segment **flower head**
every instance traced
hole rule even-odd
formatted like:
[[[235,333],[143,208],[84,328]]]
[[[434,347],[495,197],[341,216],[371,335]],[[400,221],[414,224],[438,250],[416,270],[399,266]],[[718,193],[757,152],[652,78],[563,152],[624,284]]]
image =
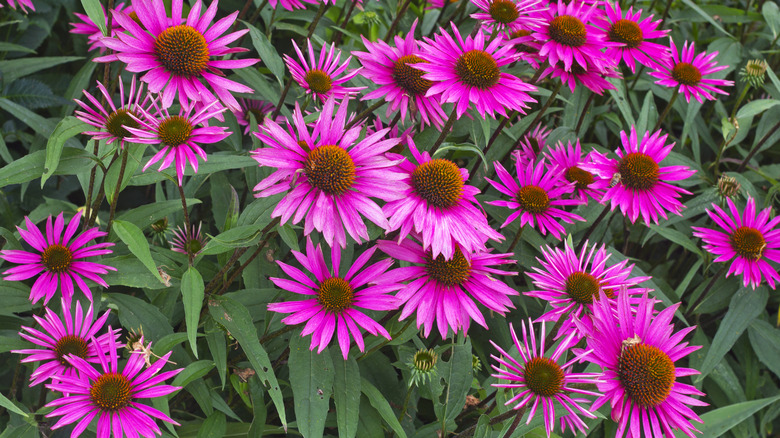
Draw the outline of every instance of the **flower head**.
[[[186,108],[181,107],[178,115],[170,115],[167,109],[157,109],[157,113],[153,115],[142,109],[143,118],[132,117],[139,125],[138,129],[124,125],[131,135],[128,141],[146,144],[161,145],[162,147],[147,163],[143,168],[144,172],[153,164],[163,159],[158,171],[168,168],[174,161],[179,185],[182,185],[184,172],[188,162],[196,174],[198,170],[198,156],[207,162],[207,155],[199,144],[214,144],[226,138],[231,134],[222,126],[206,126],[207,120],[224,112],[228,108],[222,107],[217,108],[218,101],[214,101],[196,111],[194,106]]]
[[[88,15],[75,12],[73,14],[82,22],[72,22],[69,24],[73,27],[70,31],[70,33],[88,35],[87,40],[89,44],[89,50],[100,49],[101,53],[105,51],[105,44],[101,41],[104,36],[99,27],[92,21]],[[117,21],[112,16],[111,35],[113,37],[124,31]],[[113,11],[119,11],[128,14],[132,14],[132,6],[119,3],[114,7]],[[108,17],[105,12],[105,8],[101,5],[105,17],[104,25],[108,27]]]
[[[579,138],[574,145],[569,141],[565,147],[560,141],[555,148],[550,148],[545,154],[551,163],[551,167],[563,175],[563,179],[569,183],[574,183],[574,196],[584,202],[587,202],[588,196],[599,202],[604,193],[602,189],[598,189],[594,183],[600,178],[584,168],[592,161],[590,153],[583,159]]]
[[[512,157],[519,163],[524,166],[529,163],[536,163],[537,157],[541,156],[547,146],[546,140],[552,131],[551,129],[539,123],[532,132],[524,135],[520,142],[518,149],[512,151]]]
[[[669,307],[653,316],[655,300],[645,295],[634,308],[629,303],[628,294],[619,294],[617,310],[604,297],[593,304],[593,328],[588,333],[587,347],[593,352],[585,359],[600,366],[603,370],[598,387],[603,394],[594,403],[590,410],[596,410],[609,401],[612,408],[612,419],[618,422],[616,437],[622,437],[627,431],[629,437],[637,438],[641,436],[674,438],[674,428],[692,438],[695,430],[690,421],[702,422],[689,406],[705,406],[704,402],[694,399],[689,395],[705,395],[692,386],[681,382],[677,378],[700,373],[696,370],[676,366],[675,362],[700,348],[681,340],[696,327],[689,327],[674,333],[674,326],[671,321],[680,303]]]
[[[648,74],[659,79],[654,83],[669,87],[678,87],[685,97],[688,103],[693,96],[699,103],[703,103],[703,99],[716,100],[712,93],[728,95],[728,93],[716,87],[721,86],[730,86],[735,85],[733,81],[705,77],[729,67],[725,65],[718,66],[715,60],[719,52],[710,53],[702,52],[694,56],[695,52],[694,43],[685,42],[682,49],[682,53],[678,57],[678,49],[670,37],[672,59],[668,59]]]
[[[766,72],[768,68],[768,63],[764,60],[754,59],[748,61],[743,69],[740,70],[739,75],[742,80],[751,86],[756,88],[762,86],[764,82]]]
[[[616,149],[617,159],[609,159],[601,153],[594,152],[592,164],[587,169],[595,172],[605,180],[596,186],[602,186],[604,181],[612,181],[616,174],[620,174],[615,185],[607,188],[602,201],[610,201],[612,210],[619,206],[623,214],[634,223],[640,215],[646,223],[657,222],[659,217],[667,218],[667,210],[678,215],[683,207],[679,200],[681,195],[691,193],[683,189],[672,185],[666,181],[684,180],[696,172],[685,166],[660,166],[661,162],[665,159],[674,147],[674,143],[666,144],[667,135],[662,136],[660,129],[651,135],[649,131],[639,138],[634,125],[628,136],[625,131],[621,132],[622,149]]]
[[[202,223],[199,223],[197,230],[195,229],[193,225],[190,225],[190,231],[189,235],[179,227],[173,232],[173,236],[169,241],[172,250],[179,253],[196,255],[204,248],[206,241],[201,232]]]
[[[91,302],[92,295],[82,276],[104,287],[109,286],[99,275],[106,274],[108,270],[116,271],[116,268],[92,262],[82,261],[86,258],[113,253],[108,248],[115,243],[105,242],[89,245],[90,240],[107,235],[96,227],[77,234],[82,212],[77,212],[66,227],[64,221],[64,213],[60,213],[53,222],[50,215],[45,225],[46,236],[25,216],[26,230],[16,227],[23,240],[33,248],[33,252],[21,250],[0,250],[0,257],[9,262],[21,264],[3,272],[5,281],[19,281],[38,276],[31,289],[30,300],[34,303],[43,298],[46,305],[53,296],[59,283],[65,304],[69,305],[74,292],[74,282]]]
[[[308,48],[308,60],[303,54],[294,39],[292,43],[298,57],[298,62],[288,55],[284,55],[285,62],[291,73],[293,79],[318,101],[323,102],[332,97],[340,101],[351,95],[357,93],[365,87],[347,87],[343,85],[354,77],[360,72],[360,68],[347,71],[351,59],[351,55],[339,66],[341,51],[335,48],[335,43],[328,47],[324,45],[320,51],[319,58],[315,58],[315,53],[310,39],[307,40]]]
[[[726,199],[729,209],[728,213],[715,204],[711,204],[714,211],[707,210],[708,215],[719,226],[720,230],[700,227],[692,227],[694,236],[702,238],[705,249],[716,256],[714,262],[727,262],[733,260],[726,275],[736,274],[741,275],[744,287],[750,286],[754,289],[762,282],[764,276],[771,288],[776,289],[775,280],[780,281],[777,269],[768,262],[780,263],[780,215],[770,220],[770,207],[758,212],[754,198],[748,197],[746,208],[741,212],[730,198]]]
[[[264,124],[267,119],[271,116],[274,111],[275,107],[273,103],[267,102],[262,100],[239,98],[240,111],[234,113],[236,117],[238,124],[245,127],[244,132],[245,135],[256,128]],[[279,114],[274,120],[278,123],[282,122],[285,118]],[[250,126],[252,116],[257,124],[255,127]]]
[[[335,332],[343,357],[347,360],[351,336],[362,353],[365,346],[359,326],[372,334],[390,339],[390,335],[384,327],[366,315],[360,309],[383,311],[396,309],[398,305],[396,298],[389,294],[403,287],[387,271],[394,262],[390,259],[381,260],[363,269],[376,250],[376,246],[365,251],[350,264],[346,274],[340,274],[341,249],[337,247],[331,248],[332,269],[328,269],[324,259],[321,245],[314,246],[311,239],[307,239],[306,254],[292,251],[299,264],[314,276],[314,280],[297,268],[277,260],[278,265],[293,280],[271,277],[271,281],[279,288],[310,297],[306,300],[269,303],[268,309],[275,312],[292,314],[281,320],[289,326],[306,322],[300,336],[312,335],[310,349],[318,348],[318,354],[328,346]]]
[[[669,34],[669,30],[656,30],[662,20],[652,21],[653,15],[640,20],[642,11],[641,9],[634,14],[632,6],[624,14],[618,2],[606,2],[606,13],[599,25],[604,30],[607,41],[621,44],[618,46],[609,47],[604,54],[605,59],[618,61],[622,58],[633,74],[636,62],[648,67],[654,67],[670,58],[669,47],[647,41],[649,39],[661,38]]]
[[[514,210],[501,226],[503,228],[520,216],[520,227],[528,223],[542,234],[549,232],[558,239],[565,230],[557,220],[562,220],[567,223],[571,223],[575,220],[584,221],[580,216],[566,211],[559,207],[570,205],[577,205],[583,203],[578,199],[561,199],[564,194],[571,193],[574,189],[574,183],[568,183],[562,180],[562,175],[556,172],[550,172],[545,170],[545,159],[540,159],[537,164],[530,162],[526,165],[516,162],[517,180],[515,180],[499,162],[493,162],[499,182],[485,178],[495,189],[512,198],[508,201],[501,200],[488,202],[488,204],[506,207]]]
[[[127,70],[133,72],[148,72],[141,78],[153,93],[161,93],[163,108],[169,108],[177,95],[183,106],[190,106],[190,101],[202,102],[208,104],[219,99],[233,111],[238,111],[239,105],[230,92],[251,93],[253,89],[223,77],[222,68],[234,69],[247,67],[257,63],[257,59],[216,60],[211,58],[249,50],[241,47],[230,48],[226,45],[247,34],[248,28],[221,36],[236,20],[238,11],[213,23],[217,11],[219,0],[214,0],[202,15],[201,11],[203,6],[200,0],[193,5],[186,19],[182,16],[183,0],[172,0],[172,16],[168,18],[163,0],[132,0],[132,7],[140,23],[121,11],[114,11],[113,17],[125,31],[116,38],[103,38],[103,44],[117,53],[95,59],[99,62],[121,61],[127,64]]]
[[[579,64],[573,64],[569,70],[566,70],[563,64],[559,61],[557,64],[547,67],[540,76],[541,79],[549,75],[560,78],[563,84],[567,84],[573,93],[577,85],[582,85],[598,95],[602,95],[605,90],[615,89],[614,85],[605,79],[605,77],[617,78],[621,76],[616,70],[612,60],[605,58],[601,64],[595,63],[588,63],[585,69]]]
[[[63,392],[65,395],[48,403],[46,407],[56,407],[46,417],[62,416],[52,428],[56,430],[68,424],[77,423],[71,434],[74,437],[79,436],[97,415],[97,436],[108,437],[113,431],[114,437],[129,436],[140,436],[151,437],[162,434],[154,419],[159,419],[176,425],[180,425],[160,411],[137,401],[139,399],[161,397],[182,388],[160,384],[183,370],[183,368],[158,374],[169,358],[170,352],[145,370],[141,371],[146,363],[142,354],[130,354],[127,362],[120,372],[118,364],[117,348],[121,348],[110,335],[107,347],[96,343],[101,371],[96,370],[91,364],[74,354],[66,355],[66,360],[79,372],[79,377],[59,376],[45,386],[51,390]],[[114,332],[109,325],[109,333]]]
[[[488,239],[502,240],[503,236],[488,225],[487,218],[475,197],[481,191],[475,187],[467,184],[468,171],[460,168],[452,161],[440,158],[434,160],[427,151],[420,153],[411,138],[408,138],[409,148],[417,164],[405,159],[399,166],[405,177],[403,181],[408,185],[399,198],[387,203],[382,209],[389,218],[389,232],[400,228],[399,241],[412,232],[419,234],[425,251],[430,248],[433,258],[443,254],[445,259],[451,259],[458,246],[468,252],[486,249],[485,244]]]
[[[546,433],[549,438],[555,426],[555,406],[560,405],[567,411],[570,423],[584,433],[587,426],[579,417],[579,413],[591,419],[597,417],[581,405],[590,401],[576,396],[582,395],[599,396],[600,394],[577,387],[576,384],[594,384],[598,375],[593,373],[574,373],[572,367],[576,362],[580,362],[592,352],[585,351],[566,361],[565,355],[577,342],[578,338],[571,334],[561,341],[550,355],[546,357],[545,325],[542,321],[539,343],[538,345],[533,323],[529,318],[528,325],[521,323],[523,338],[521,342],[510,322],[510,330],[516,350],[520,357],[519,361],[491,340],[491,343],[501,356],[490,355],[498,364],[491,365],[497,373],[492,376],[499,380],[493,387],[516,389],[518,393],[504,403],[508,405],[514,404],[515,410],[525,407],[529,408],[528,418],[526,424],[530,423],[540,408],[543,412]],[[560,364],[562,356],[565,363]]]
[[[98,336],[97,333],[101,331],[109,315],[109,310],[93,322],[93,308],[91,303],[85,315],[80,302],[76,301],[75,314],[71,313],[70,304],[62,299],[63,319],[48,307],[44,308],[46,312],[44,319],[34,314],[33,319],[39,324],[41,330],[23,326],[19,336],[43,348],[39,349],[31,349],[15,350],[11,352],[29,355],[21,360],[22,363],[35,362],[41,362],[30,377],[30,386],[34,386],[44,382],[55,376],[63,375],[77,377],[77,372],[65,358],[70,353],[90,363],[98,363],[98,350],[94,343],[99,343],[103,349],[108,348],[109,337],[113,336],[118,339],[120,329]]]
[[[381,250],[395,259],[411,262],[412,266],[399,268],[393,271],[394,277],[399,281],[410,281],[396,296],[404,306],[399,319],[404,319],[415,313],[418,327],[423,326],[423,333],[425,337],[429,335],[435,323],[442,337],[446,339],[449,328],[455,333],[460,331],[467,332],[472,319],[481,326],[487,328],[486,322],[475,301],[502,315],[514,306],[508,297],[519,293],[496,278],[492,275],[516,275],[516,272],[502,271],[493,266],[514,263],[514,261],[505,258],[513,254],[493,254],[488,251],[464,252],[458,247],[450,260],[441,255],[433,257],[430,251],[426,251],[418,244],[408,238],[399,243],[381,240],[376,243]]]
[[[426,96],[441,95],[442,102],[450,102],[455,104],[458,119],[464,114],[472,103],[481,116],[497,113],[507,116],[506,110],[517,110],[523,114],[528,102],[536,101],[526,93],[537,90],[535,86],[528,84],[516,77],[504,72],[500,68],[515,61],[512,45],[504,44],[503,39],[497,38],[486,45],[485,36],[480,32],[475,37],[469,36],[464,40],[452,22],[452,30],[455,35],[455,40],[443,27],[433,40],[426,38],[427,43],[420,57],[426,62],[414,64],[414,68],[427,72],[421,77],[434,83],[427,91]]]
[[[346,232],[357,242],[370,239],[362,215],[384,229],[388,227],[386,216],[372,198],[376,197],[388,201],[398,199],[404,191],[403,175],[393,169],[397,163],[386,158],[384,153],[400,142],[400,139],[383,139],[389,128],[379,130],[358,141],[361,129],[359,124],[345,130],[347,104],[341,104],[335,109],[336,100],[332,97],[325,103],[311,133],[297,104],[293,114],[293,123],[297,132],[292,134],[270,119],[256,136],[269,146],[251,152],[260,165],[278,168],[273,173],[255,186],[256,198],[288,192],[272,211],[272,217],[280,217],[282,225],[290,220],[295,224],[306,218],[304,232],[307,236],[315,229],[321,232],[328,244],[346,247]]]
[[[471,15],[471,17],[481,21],[483,28],[487,33],[491,33],[494,29],[503,31],[508,34],[520,29],[535,29],[539,27],[544,23],[541,14],[545,9],[541,0],[471,0],[472,3],[480,9],[480,12]]]
[[[411,377],[409,381],[409,386],[420,386],[425,385],[427,381],[435,379],[437,375],[436,365],[438,357],[436,353],[433,349],[421,349],[416,351],[407,364],[411,371]]]
[[[444,125],[446,115],[441,108],[438,95],[426,96],[427,92],[434,83],[421,77],[425,72],[411,65],[426,62],[420,56],[421,50],[418,43],[414,38],[414,33],[417,23],[416,19],[405,38],[395,36],[395,49],[380,39],[372,43],[363,36],[363,42],[368,52],[353,52],[365,67],[359,73],[380,87],[365,95],[362,99],[374,99],[383,97],[388,103],[387,115],[400,110],[402,123],[406,118],[407,112],[411,109],[413,114],[418,111],[423,124]]]

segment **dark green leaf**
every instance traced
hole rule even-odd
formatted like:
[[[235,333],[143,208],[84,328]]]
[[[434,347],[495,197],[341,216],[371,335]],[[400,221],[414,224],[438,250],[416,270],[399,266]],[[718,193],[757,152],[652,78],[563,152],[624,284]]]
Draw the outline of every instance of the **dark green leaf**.
[[[283,61],[264,33],[260,32],[257,28],[248,23],[244,22],[248,29],[253,45],[258,52],[262,61],[277,79],[280,85],[282,86],[285,74],[285,66]]]
[[[389,403],[381,392],[365,378],[361,378],[361,392],[366,396],[370,403],[377,411],[399,438],[403,438],[408,437],[398,421],[397,417]]]
[[[191,363],[184,368],[174,379],[171,385],[176,386],[185,387],[190,383],[203,377],[214,367],[213,361],[207,360],[200,360]]]
[[[702,432],[699,436],[711,438],[717,438],[750,417],[761,409],[780,400],[780,396],[734,404],[716,409],[701,415],[703,423],[699,428]],[[676,437],[683,437],[683,434],[677,433]]]
[[[59,122],[47,142],[44,166],[44,171],[41,177],[41,187],[43,187],[48,178],[52,176],[59,165],[65,141],[72,137],[81,133],[89,128],[89,125],[72,116],[68,116]]]
[[[107,35],[106,20],[105,13],[101,5],[99,0],[81,0],[81,3],[84,9],[92,23],[97,26],[101,33],[105,36]]]
[[[194,355],[198,359],[197,346],[197,334],[200,314],[204,297],[204,283],[201,274],[194,268],[190,266],[182,278],[181,285],[187,332],[190,345]]]
[[[117,219],[135,224],[142,228],[146,228],[158,220],[182,209],[181,201],[178,199],[174,200],[153,203],[141,206],[125,212],[117,217]],[[193,198],[186,198],[186,203],[188,207],[199,204],[201,204],[201,200]]]
[[[151,255],[148,242],[142,231],[136,226],[130,222],[115,220],[113,224],[113,229],[121,240],[127,245],[129,249],[160,282],[164,283],[157,269],[157,267]]]
[[[290,373],[290,381],[293,393],[296,418],[299,432],[306,438],[318,438],[323,436],[324,428],[334,381],[334,366],[330,353],[326,351],[321,354],[309,350],[309,340],[299,335],[294,335],[290,341],[289,365]]]
[[[461,412],[465,403],[472,380],[472,357],[471,342],[468,338],[464,344],[456,344],[452,345],[452,355],[449,361],[440,361],[438,367],[439,376],[443,378],[447,386],[443,394],[440,407],[436,410],[437,418],[449,421],[454,420],[457,414]]]
[[[33,57],[10,60],[0,61],[0,70],[5,75],[3,80],[7,83],[12,83],[17,79],[39,71],[53,67],[61,64],[84,59],[83,57]]]
[[[359,420],[359,412],[361,389],[361,383],[360,370],[356,361],[353,357],[349,357],[346,361],[341,357],[340,352],[335,349],[331,351],[335,373],[334,388],[334,398],[339,435],[340,437],[351,438],[356,436]]]
[[[173,333],[173,329],[167,319],[156,306],[150,304],[143,300],[129,295],[118,293],[110,293],[105,295],[109,302],[116,306],[119,320],[123,327],[127,329],[142,329],[146,337],[146,341],[155,341]]]
[[[0,393],[0,406],[4,407],[10,411],[11,411],[26,418],[30,415],[17,406],[10,400]]]
[[[775,375],[780,376],[780,331],[764,320],[756,319],[751,322],[749,328],[749,338],[754,351],[762,363],[770,369]]]

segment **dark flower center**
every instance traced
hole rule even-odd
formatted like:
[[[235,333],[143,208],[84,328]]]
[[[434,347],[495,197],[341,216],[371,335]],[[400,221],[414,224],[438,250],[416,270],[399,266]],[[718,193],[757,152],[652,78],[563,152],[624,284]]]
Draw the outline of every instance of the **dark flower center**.
[[[612,42],[616,42],[625,44],[627,48],[637,48],[643,39],[643,32],[637,23],[633,21],[624,19],[620,19],[613,23],[608,31],[608,40]]]
[[[424,95],[432,85],[431,81],[422,78],[424,72],[409,65],[409,64],[424,63],[428,62],[415,55],[407,55],[401,57],[394,62],[392,76],[395,83],[411,95]]]
[[[433,349],[429,349],[427,350],[418,350],[414,355],[413,360],[413,364],[416,369],[421,372],[426,373],[432,370],[435,365],[437,361],[437,355]]]
[[[328,311],[335,313],[339,313],[351,307],[354,297],[354,291],[347,281],[338,277],[331,277],[323,281],[320,285],[317,292],[317,302]]]
[[[567,295],[574,301],[580,304],[584,305],[593,303],[594,298],[598,298],[600,284],[598,280],[591,274],[584,272],[575,272],[567,276],[565,290]]]
[[[140,124],[129,115],[132,114],[137,117],[138,115],[126,109],[120,108],[110,114],[107,118],[105,123],[105,127],[108,132],[119,139],[123,139],[132,135],[124,126],[128,126],[132,128],[139,128]]]
[[[249,122],[251,121],[249,115],[250,113],[254,116],[256,121],[258,125],[262,125],[266,116],[266,113],[256,108],[248,108],[247,110],[246,117],[246,121]]]
[[[340,195],[352,187],[355,179],[355,166],[353,161],[348,152],[339,146],[331,145],[326,145],[315,148],[309,153],[304,164],[304,171],[311,185],[331,195]]]
[[[580,168],[576,166],[573,166],[566,170],[565,175],[566,180],[570,182],[574,182],[576,189],[581,190],[587,189],[588,186],[594,182],[594,178],[591,173]]]
[[[514,44],[514,48],[519,52],[528,53],[534,53],[539,50],[524,43],[519,42]],[[533,33],[529,30],[525,29],[520,29],[514,31],[509,34],[509,39],[513,39],[517,38],[530,36]]]
[[[519,17],[519,13],[514,2],[510,0],[493,0],[489,7],[489,15],[497,22],[504,25],[512,23]]]
[[[544,397],[552,397],[562,391],[564,377],[564,373],[560,366],[549,358],[537,356],[526,362],[523,373],[526,386],[535,394]]]
[[[129,380],[123,375],[115,373],[105,373],[100,376],[92,385],[90,389],[90,397],[93,403],[103,411],[115,412],[128,405],[132,399],[131,394],[131,389]]]
[[[695,66],[689,63],[682,62],[675,65],[672,70],[671,74],[674,80],[683,85],[687,85],[692,86],[697,84],[701,81],[702,77],[701,71]]]
[[[188,25],[178,25],[166,29],[158,36],[154,43],[154,49],[156,57],[166,70],[174,75],[188,77],[198,75],[206,69],[210,54],[205,37],[196,29]]]
[[[733,250],[740,256],[749,260],[757,260],[761,258],[766,247],[766,242],[761,232],[753,227],[741,226],[734,231],[729,238]]]
[[[187,118],[180,116],[170,116],[162,121],[158,128],[158,134],[162,143],[167,146],[174,147],[181,145],[188,141],[193,131],[193,126]]]
[[[482,50],[471,50],[460,55],[455,65],[456,71],[462,82],[470,86],[482,89],[486,89],[491,87],[498,83],[500,76],[500,72],[496,60],[489,54]]]
[[[648,190],[655,186],[659,179],[659,166],[651,157],[643,153],[635,152],[625,155],[622,159],[618,167],[618,171],[621,176],[621,181],[623,185],[629,188],[637,190]]]
[[[325,72],[318,69],[312,69],[307,72],[304,79],[313,93],[318,94],[324,94],[331,90],[332,86],[332,78]]]
[[[631,401],[642,407],[652,408],[658,405],[667,399],[671,391],[672,386],[675,380],[675,365],[668,355],[656,347],[641,343],[628,343],[624,341],[623,348],[618,361],[618,374],[621,384]]]
[[[470,264],[459,249],[456,249],[451,260],[445,260],[444,256],[440,254],[434,259],[428,255],[425,269],[428,276],[442,285],[447,286],[454,286],[462,284],[470,275]]]
[[[544,212],[549,208],[550,204],[549,196],[545,190],[535,185],[528,185],[521,188],[520,189],[517,195],[517,201],[521,206],[522,210],[535,214]]]
[[[73,259],[73,254],[69,248],[59,244],[55,244],[47,247],[41,255],[41,263],[50,271],[56,273],[61,273],[66,271],[69,269]]]
[[[194,255],[198,253],[203,247],[203,245],[201,241],[197,239],[193,238],[194,239],[189,239],[185,244],[185,248],[184,248],[187,252],[188,254],[192,254]]]
[[[88,345],[86,341],[80,337],[72,335],[68,335],[59,339],[55,345],[54,350],[56,358],[63,366],[70,367],[70,365],[64,358],[66,355],[71,354],[80,358],[85,359],[88,354]]]
[[[586,41],[587,31],[582,21],[575,17],[568,15],[562,15],[555,18],[550,22],[548,31],[551,38],[557,43],[573,47],[578,47],[584,45]]]
[[[463,180],[459,169],[456,164],[451,161],[444,159],[435,159],[419,165],[413,172],[411,177],[413,190],[429,204],[441,208],[448,208],[456,205],[460,198],[463,190]]]

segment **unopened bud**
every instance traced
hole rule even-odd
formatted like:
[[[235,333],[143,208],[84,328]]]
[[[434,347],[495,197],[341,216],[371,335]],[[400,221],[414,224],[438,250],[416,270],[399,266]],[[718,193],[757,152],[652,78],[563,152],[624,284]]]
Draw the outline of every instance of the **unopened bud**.
[[[739,73],[742,80],[753,87],[759,87],[763,85],[768,64],[765,60],[757,60],[749,60],[746,65]]]

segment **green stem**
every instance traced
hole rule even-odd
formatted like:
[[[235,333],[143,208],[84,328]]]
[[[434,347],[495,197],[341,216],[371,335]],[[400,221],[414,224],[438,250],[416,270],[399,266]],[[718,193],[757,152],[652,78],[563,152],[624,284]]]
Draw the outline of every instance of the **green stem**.
[[[514,239],[513,240],[509,246],[507,250],[508,254],[512,252],[519,241],[525,227],[521,227],[515,235]]]
[[[347,130],[364,119],[372,114],[376,110],[386,103],[384,100],[379,100],[363,111],[355,117],[345,126],[344,130]]]
[[[515,417],[512,423],[503,436],[503,438],[510,438],[518,426],[521,420],[524,415],[526,410],[526,406],[523,406],[519,409],[517,409]]]
[[[610,211],[609,206],[605,205],[602,211],[592,224],[587,230],[585,234],[581,239],[577,247],[576,253],[579,253],[585,244],[592,233],[599,224],[606,216],[609,211]]]
[[[655,132],[659,130],[663,122],[667,116],[671,109],[679,94],[679,86],[675,88],[672,96],[668,102],[665,108],[661,114],[652,132]]]
[[[447,136],[455,121],[456,117],[457,108],[457,104],[454,104],[452,110],[446,123],[442,130],[440,135],[430,150],[430,154],[433,156],[436,151],[443,142]]]
[[[778,122],[770,131],[766,133],[759,142],[753,147],[749,153],[741,163],[737,170],[738,173],[743,171],[749,162],[756,153],[760,150],[763,145],[780,127],[780,122]]]
[[[365,352],[364,354],[357,358],[358,363],[359,362],[386,345],[394,338],[400,335],[410,326],[413,321],[414,323],[414,318],[410,318],[404,326],[397,332],[392,334],[390,339],[386,339],[382,342],[376,346]]]
[[[393,36],[396,29],[401,19],[404,15],[410,6],[411,0],[406,0],[402,5],[400,11],[397,13],[395,18],[388,30],[385,36],[384,41],[390,43],[389,39]]]
[[[414,387],[413,385],[410,385],[407,391],[407,393],[404,400],[401,413],[398,418],[399,422],[402,421],[406,413],[408,408],[408,404],[410,400]]]
[[[575,136],[578,136],[581,127],[584,121],[584,119],[587,114],[589,108],[595,97],[595,93],[591,92],[585,104],[574,131],[575,131]]]
[[[182,207],[184,216],[185,230],[185,242],[187,242],[191,235],[191,227],[185,195],[182,185],[176,184],[181,198]],[[188,248],[184,248],[187,252],[190,266],[192,263],[194,256]]]
[[[341,23],[338,28],[344,30],[348,24],[355,7],[359,0],[353,0],[350,7],[347,11],[346,15]],[[337,46],[340,44],[343,33],[335,29],[334,34],[333,41],[331,42]]]
[[[702,303],[708,294],[715,284],[727,271],[729,264],[724,263],[720,270],[712,277],[710,281],[695,302],[688,307],[685,313],[686,319],[690,319],[694,312]]]
[[[521,135],[518,136],[518,139],[515,143],[512,148],[511,147],[500,161],[503,162],[509,155],[512,151],[519,147],[525,135],[529,133],[537,123],[541,120],[548,108],[549,108],[556,97],[562,85],[562,81],[558,81],[556,86],[551,93],[549,97],[545,103],[539,111],[536,116],[533,120],[526,128]]]
[[[114,217],[117,204],[122,181],[126,167],[129,153],[128,152],[128,146],[130,145],[125,145],[122,152],[122,159],[119,172],[118,179],[116,185],[110,205],[110,212],[106,232],[106,237],[109,237]]]

